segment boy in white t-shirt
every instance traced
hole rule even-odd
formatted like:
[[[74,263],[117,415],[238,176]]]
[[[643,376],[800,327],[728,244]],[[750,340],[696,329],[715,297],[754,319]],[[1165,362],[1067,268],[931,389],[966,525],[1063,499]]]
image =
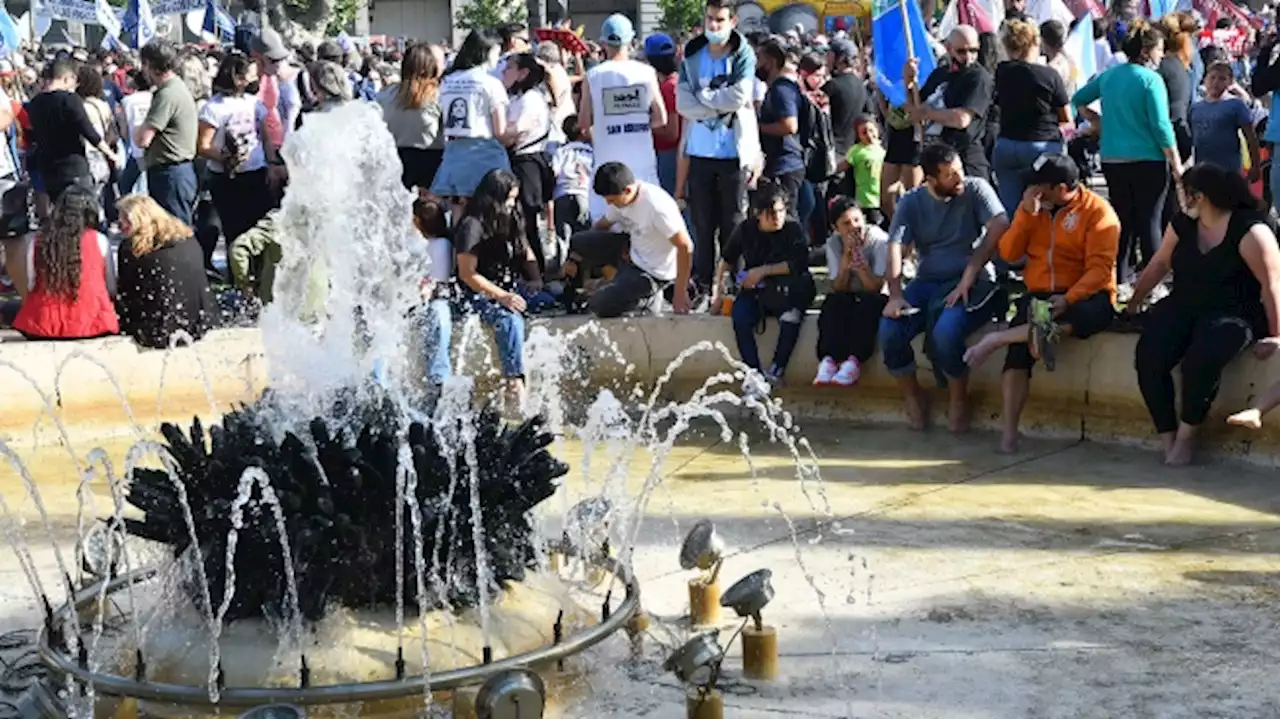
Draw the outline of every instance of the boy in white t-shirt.
[[[613,277],[600,285],[587,301],[587,309],[600,318],[616,317],[635,309],[651,299],[661,284],[674,283],[673,310],[682,314],[690,311],[689,285],[693,246],[682,215],[674,199],[656,184],[638,181],[631,169],[621,162],[608,162],[597,168],[592,189],[608,203],[608,212],[589,230],[572,236],[565,273],[572,291],[581,286],[581,281],[592,268],[609,264],[618,270]]]

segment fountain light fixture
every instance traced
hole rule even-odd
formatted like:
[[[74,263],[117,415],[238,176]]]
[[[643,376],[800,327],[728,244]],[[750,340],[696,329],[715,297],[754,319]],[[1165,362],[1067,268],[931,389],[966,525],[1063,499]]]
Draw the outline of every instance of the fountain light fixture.
[[[287,704],[272,704],[254,708],[240,715],[238,719],[305,719],[307,713],[300,707]]]
[[[771,569],[760,569],[742,578],[724,592],[720,600],[720,606],[732,608],[739,617],[751,617],[758,632],[764,628],[761,613],[775,595],[771,582]]]
[[[680,550],[680,566],[686,570],[698,569],[711,572],[706,584],[711,584],[715,582],[722,564],[725,547],[723,539],[718,535],[714,523],[708,519],[702,519],[696,523],[687,535]]]
[[[478,719],[541,719],[544,713],[546,693],[544,682],[535,672],[522,668],[505,671],[495,675],[484,683],[476,696],[475,707]]]
[[[720,665],[723,660],[724,651],[718,643],[718,631],[709,631],[697,635],[676,650],[665,662],[664,668],[672,672],[680,681],[703,690],[712,690],[718,678]]]
[[[599,496],[584,499],[573,506],[566,515],[562,551],[567,555],[585,554],[588,546],[607,544],[609,528],[613,510],[613,503],[605,497]]]
[[[109,578],[115,574],[123,552],[124,536],[105,522],[97,522],[88,529],[81,544],[82,564],[84,571],[95,578]]]
[[[22,694],[17,703],[17,716],[21,719],[63,719],[69,715],[62,700],[58,695],[57,690],[46,680],[41,680],[34,683]]]

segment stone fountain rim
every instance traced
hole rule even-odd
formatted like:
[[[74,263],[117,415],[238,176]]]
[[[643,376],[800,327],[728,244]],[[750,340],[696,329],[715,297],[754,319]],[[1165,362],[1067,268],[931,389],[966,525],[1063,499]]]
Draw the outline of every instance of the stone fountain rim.
[[[395,679],[305,687],[230,687],[222,689],[217,703],[210,699],[207,687],[135,680],[113,674],[93,671],[80,665],[71,657],[51,645],[47,624],[38,631],[37,648],[41,661],[54,673],[94,687],[100,694],[200,707],[250,707],[274,703],[287,703],[305,706],[399,699],[423,693],[428,677],[418,675]],[[623,628],[640,607],[640,586],[633,573],[615,558],[602,556],[583,557],[596,567],[607,571],[623,584],[626,593],[622,602],[602,622],[567,637],[561,642],[486,664],[481,664],[430,674],[430,691],[443,691],[481,684],[493,676],[507,670],[532,667],[561,660],[595,646]],[[147,580],[161,570],[159,566],[138,569],[113,579],[103,579],[82,589],[53,612],[54,624],[74,618],[80,610],[97,602],[100,592],[110,595],[133,583]]]

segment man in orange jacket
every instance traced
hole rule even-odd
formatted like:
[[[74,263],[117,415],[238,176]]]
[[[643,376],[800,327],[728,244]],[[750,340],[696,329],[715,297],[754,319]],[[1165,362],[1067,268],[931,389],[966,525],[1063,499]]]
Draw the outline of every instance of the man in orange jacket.
[[[1078,165],[1066,155],[1047,152],[1035,161],[1027,179],[1027,188],[1009,229],[1001,239],[998,252],[1005,261],[1014,262],[1026,257],[1024,279],[1028,293],[1018,300],[1016,315],[1009,329],[987,334],[966,352],[965,362],[976,367],[998,348],[1008,346],[1002,379],[1003,421],[1000,451],[1007,454],[1017,450],[1019,420],[1028,396],[1030,372],[1037,359],[1043,359],[1048,370],[1053,371],[1057,340],[1068,336],[1084,339],[1106,329],[1114,319],[1115,275],[1120,223],[1109,202],[1080,183]]]

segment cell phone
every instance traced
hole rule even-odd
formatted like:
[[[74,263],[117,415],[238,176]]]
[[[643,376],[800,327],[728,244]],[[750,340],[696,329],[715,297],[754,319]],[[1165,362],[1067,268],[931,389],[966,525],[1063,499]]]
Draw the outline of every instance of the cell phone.
[[[922,310],[918,307],[910,306],[905,308],[900,311],[900,316],[910,316],[918,314]]]

